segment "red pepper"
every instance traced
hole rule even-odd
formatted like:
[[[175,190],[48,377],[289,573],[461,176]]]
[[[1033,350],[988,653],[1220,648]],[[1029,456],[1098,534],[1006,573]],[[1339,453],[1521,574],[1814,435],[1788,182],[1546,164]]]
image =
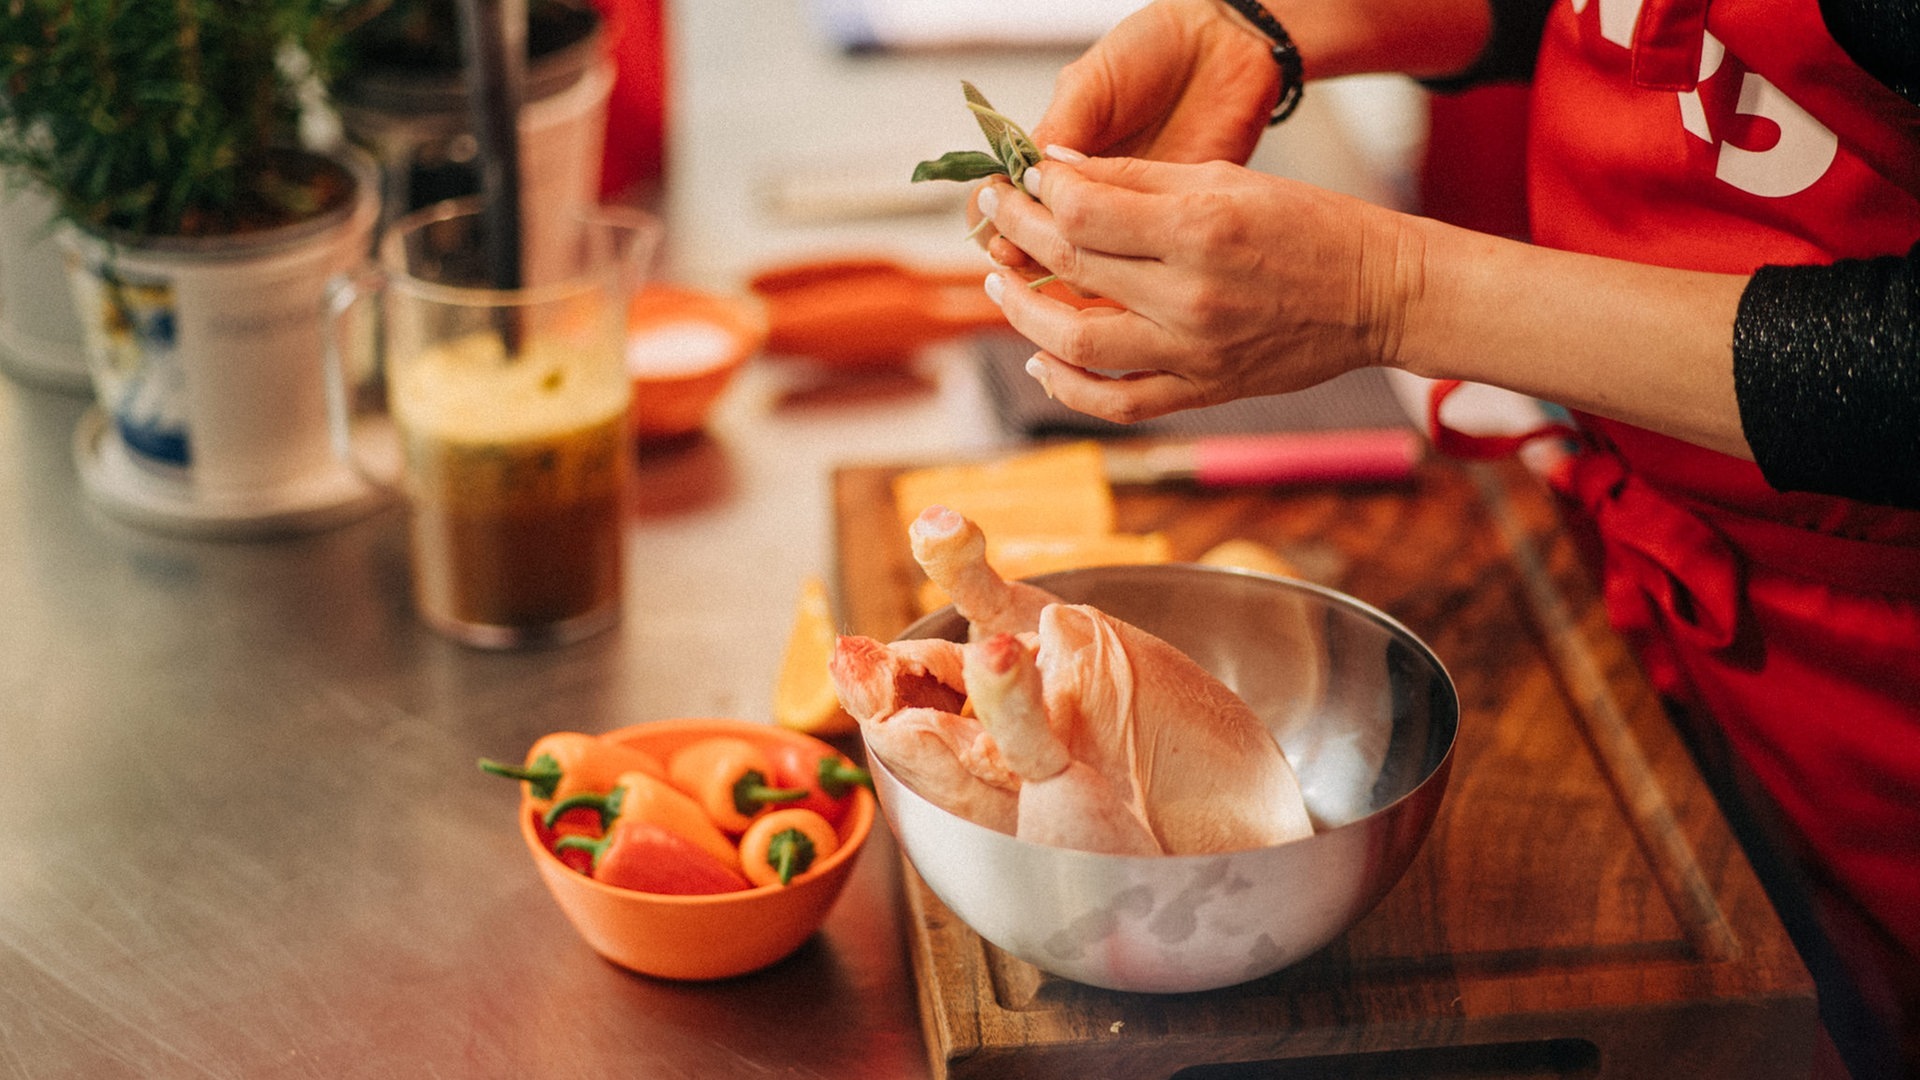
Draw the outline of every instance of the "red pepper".
[[[665,781],[640,772],[630,772],[621,776],[611,791],[604,793],[579,793],[553,803],[546,812],[542,823],[550,829],[576,811],[585,810],[595,814],[600,827],[593,830],[594,835],[626,819],[645,820],[677,834],[707,851],[731,869],[739,869],[739,856],[735,845],[709,818],[702,807],[689,796]]]
[[[751,885],[741,874],[729,868],[698,845],[665,828],[645,820],[621,818],[604,837],[564,836],[555,842],[556,854],[576,850],[591,853],[591,877],[608,885],[657,894],[684,895],[713,894],[747,889]]]
[[[805,797],[782,805],[812,810],[837,827],[850,807],[852,790],[857,786],[872,787],[871,774],[831,748],[824,745],[782,743],[768,750],[774,781],[779,787],[807,789]]]
[[[540,820],[540,815],[535,811],[535,831],[541,844],[556,855],[565,866],[584,875],[591,875],[591,857],[589,852],[558,847],[558,841],[564,836],[580,836],[590,839],[598,837],[601,832],[596,819],[590,812],[570,812],[554,826],[550,827]]]

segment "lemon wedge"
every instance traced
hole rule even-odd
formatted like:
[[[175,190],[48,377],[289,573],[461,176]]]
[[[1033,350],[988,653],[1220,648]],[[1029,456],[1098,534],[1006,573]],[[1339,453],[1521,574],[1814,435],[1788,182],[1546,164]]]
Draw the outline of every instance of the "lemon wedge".
[[[773,718],[779,726],[816,735],[838,734],[853,731],[858,725],[840,706],[829,673],[829,662],[838,631],[824,581],[815,576],[803,582],[797,601],[793,623],[776,680],[773,698]]]
[[[1272,548],[1258,542],[1243,538],[1235,538],[1223,542],[1205,552],[1197,561],[1202,564],[1250,570],[1286,577],[1301,577],[1299,570]]]

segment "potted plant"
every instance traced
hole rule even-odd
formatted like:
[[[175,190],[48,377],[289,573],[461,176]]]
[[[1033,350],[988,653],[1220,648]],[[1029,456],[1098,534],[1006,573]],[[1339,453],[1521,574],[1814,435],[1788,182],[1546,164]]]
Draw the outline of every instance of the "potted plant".
[[[334,519],[371,502],[371,495],[332,455],[328,432],[321,313],[328,281],[363,259],[379,210],[377,174],[363,158],[305,148],[299,135],[302,115],[324,92],[344,31],[368,9],[365,0],[16,0],[0,6],[0,165],[32,178],[54,202],[99,405],[98,429],[77,439],[82,477],[107,507],[151,524],[193,531],[250,532]]]

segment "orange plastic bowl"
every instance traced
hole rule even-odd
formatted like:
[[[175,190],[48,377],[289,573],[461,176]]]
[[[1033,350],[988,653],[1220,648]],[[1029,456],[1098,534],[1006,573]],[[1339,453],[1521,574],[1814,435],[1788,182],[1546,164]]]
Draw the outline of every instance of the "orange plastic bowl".
[[[524,798],[520,808],[521,832],[546,887],[576,930],[594,951],[616,964],[647,975],[680,980],[718,979],[743,974],[768,966],[794,952],[821,926],[847,881],[875,819],[873,794],[861,787],[838,828],[841,846],[787,886],[769,885],[732,893],[690,896],[651,894],[604,885],[566,866],[542,843],[535,806]],[[677,719],[656,721],[616,730],[605,737],[666,757],[681,746],[712,735],[734,735],[764,746],[784,744],[826,745],[804,733],[733,719]]]
[[[715,404],[747,361],[760,352],[769,333],[765,315],[755,301],[657,283],[644,288],[630,303],[626,349],[627,369],[633,385],[629,428],[640,443],[677,439],[702,431]]]

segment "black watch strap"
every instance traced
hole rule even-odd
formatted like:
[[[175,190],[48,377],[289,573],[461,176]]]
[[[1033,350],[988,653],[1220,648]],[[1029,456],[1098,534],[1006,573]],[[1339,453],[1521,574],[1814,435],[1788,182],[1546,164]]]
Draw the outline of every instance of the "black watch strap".
[[[1302,61],[1295,43],[1280,22],[1257,0],[1224,0],[1271,40],[1271,54],[1280,72],[1280,97],[1267,126],[1274,126],[1288,118],[1298,106],[1303,93],[1304,78]]]

